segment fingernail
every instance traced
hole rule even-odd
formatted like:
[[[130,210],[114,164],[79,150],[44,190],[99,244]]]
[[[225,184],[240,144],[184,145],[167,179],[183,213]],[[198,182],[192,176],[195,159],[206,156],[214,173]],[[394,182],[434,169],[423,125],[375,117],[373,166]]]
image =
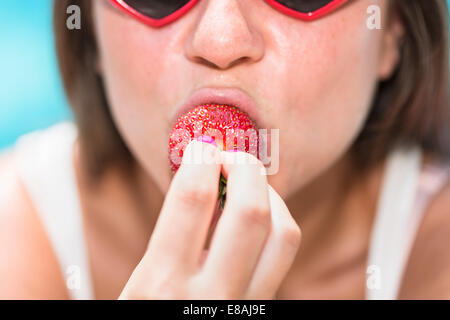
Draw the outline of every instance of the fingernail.
[[[212,145],[216,147],[217,147],[217,145],[215,141],[212,137],[208,136],[201,136],[196,139],[197,141],[207,143]]]

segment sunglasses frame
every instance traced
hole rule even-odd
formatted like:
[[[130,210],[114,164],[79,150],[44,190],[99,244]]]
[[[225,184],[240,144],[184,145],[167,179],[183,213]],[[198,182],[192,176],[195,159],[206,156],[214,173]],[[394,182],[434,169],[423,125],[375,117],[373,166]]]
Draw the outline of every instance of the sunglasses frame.
[[[181,8],[166,17],[159,19],[154,19],[143,14],[126,3],[126,0],[109,0],[114,6],[122,10],[126,13],[137,19],[145,24],[154,28],[158,28],[166,25],[178,19],[190,10],[199,0],[190,0]],[[289,16],[305,21],[314,21],[330,13],[350,0],[333,0],[326,5],[312,12],[306,13],[299,12],[283,5],[276,0],[263,0],[267,3],[279,11]]]
[[[173,13],[163,18],[159,19],[155,19],[147,16],[141,13],[129,5],[127,4],[125,0],[109,0],[113,5],[124,11],[133,17],[146,24],[152,27],[157,28],[164,26],[176,20],[182,16],[190,10],[199,0],[191,0],[182,7]]]
[[[289,16],[305,21],[313,21],[318,19],[332,12],[344,4],[350,0],[333,0],[326,5],[314,11],[307,13],[303,13],[290,8],[282,4],[275,0],[263,0],[273,7],[279,11]]]

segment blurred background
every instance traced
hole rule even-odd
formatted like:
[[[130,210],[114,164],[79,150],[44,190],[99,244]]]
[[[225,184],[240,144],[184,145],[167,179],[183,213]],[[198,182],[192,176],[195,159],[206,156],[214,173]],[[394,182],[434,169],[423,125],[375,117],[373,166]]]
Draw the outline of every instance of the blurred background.
[[[0,0],[0,7],[0,150],[12,145],[19,136],[30,131],[47,127],[56,122],[72,118],[62,87],[59,77],[53,43],[52,24],[52,0],[28,0],[24,1],[10,0]]]
[[[62,87],[59,77],[53,43],[52,24],[52,0],[28,0],[24,1],[10,0],[0,0],[0,7],[0,150],[12,145],[20,135],[30,131],[46,127],[56,122],[72,118]]]

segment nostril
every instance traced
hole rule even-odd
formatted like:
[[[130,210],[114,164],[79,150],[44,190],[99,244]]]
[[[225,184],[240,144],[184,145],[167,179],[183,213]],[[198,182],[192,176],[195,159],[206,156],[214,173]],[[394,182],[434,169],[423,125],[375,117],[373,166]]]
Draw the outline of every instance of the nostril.
[[[212,62],[202,57],[196,57],[195,60],[197,63],[206,65],[207,66],[211,68],[220,69],[228,69],[234,67],[234,66],[239,64],[244,63],[251,59],[248,57],[242,57],[233,61],[230,63],[226,65],[224,64],[223,66]]]
[[[206,59],[201,57],[196,57],[195,60],[197,62],[200,64],[203,64],[207,66],[212,68],[216,68],[219,69],[220,67]]]
[[[227,67],[230,68],[238,64],[244,63],[249,60],[250,60],[250,57],[242,57],[232,62],[232,63]]]

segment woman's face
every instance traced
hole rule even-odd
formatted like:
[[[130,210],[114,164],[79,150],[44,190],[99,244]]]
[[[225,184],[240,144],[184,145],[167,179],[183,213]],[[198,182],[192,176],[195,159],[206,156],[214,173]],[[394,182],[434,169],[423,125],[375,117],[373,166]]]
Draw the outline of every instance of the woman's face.
[[[247,93],[256,103],[258,110],[258,123],[261,128],[279,129],[279,172],[269,177],[269,182],[285,197],[291,195],[330,166],[347,151],[359,132],[368,113],[378,81],[388,76],[396,64],[397,51],[391,28],[385,24],[387,0],[364,0],[352,1],[332,14],[313,22],[305,22],[287,16],[277,11],[262,0],[202,0],[182,18],[160,29],[153,29],[124,14],[105,1],[93,1],[97,38],[99,48],[98,65],[103,78],[113,118],[121,134],[135,157],[163,191],[167,190],[171,177],[168,155],[168,138],[179,107],[197,90],[203,88],[238,88]],[[375,4],[380,8],[383,28],[372,30],[367,27],[368,7]]]

